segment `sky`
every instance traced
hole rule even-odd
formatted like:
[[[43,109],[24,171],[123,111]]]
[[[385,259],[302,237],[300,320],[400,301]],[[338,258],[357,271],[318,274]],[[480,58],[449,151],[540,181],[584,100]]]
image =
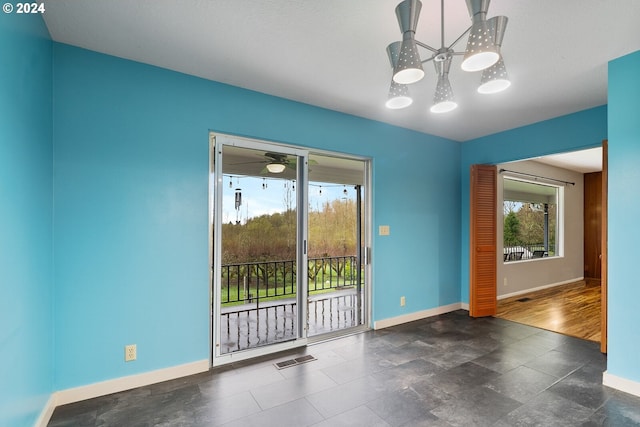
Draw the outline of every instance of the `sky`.
[[[289,187],[295,204],[297,185],[293,181],[274,178],[241,177],[224,175],[223,180],[223,223],[235,222],[239,215],[240,221],[244,223],[246,219],[272,213],[281,212],[286,210],[285,195]],[[353,186],[346,186],[327,183],[311,182],[308,197],[310,210],[319,211],[324,203],[334,200],[346,198],[354,200],[356,195]],[[241,197],[240,213],[235,210],[235,199],[236,189],[240,189]],[[347,194],[343,194],[346,188]]]

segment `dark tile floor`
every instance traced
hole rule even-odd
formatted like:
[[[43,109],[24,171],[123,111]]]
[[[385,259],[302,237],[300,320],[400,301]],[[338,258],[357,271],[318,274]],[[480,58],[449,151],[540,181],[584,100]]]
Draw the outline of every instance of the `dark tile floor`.
[[[600,381],[607,364],[596,343],[581,340],[495,318],[471,319],[464,310],[390,328],[354,335],[310,346],[302,350],[226,367],[202,374],[59,407],[54,413],[48,426],[324,426],[617,426],[640,426],[640,399],[602,386]],[[317,360],[278,371],[272,363],[311,353]]]

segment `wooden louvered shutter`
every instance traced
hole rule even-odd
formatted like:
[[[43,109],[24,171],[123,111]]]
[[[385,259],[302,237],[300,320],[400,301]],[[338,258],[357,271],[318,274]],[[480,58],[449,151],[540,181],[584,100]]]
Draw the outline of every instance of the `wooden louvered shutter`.
[[[497,265],[496,261],[497,185],[497,170],[495,166],[483,165],[472,165],[471,170],[471,176],[470,191],[471,195],[470,206],[470,316],[477,317],[492,316],[496,314],[497,307],[496,294],[496,271]]]

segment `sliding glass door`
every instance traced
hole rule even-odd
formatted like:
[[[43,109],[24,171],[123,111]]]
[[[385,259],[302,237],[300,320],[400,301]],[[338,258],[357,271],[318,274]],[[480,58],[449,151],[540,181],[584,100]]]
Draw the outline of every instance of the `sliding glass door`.
[[[211,196],[212,360],[215,365],[307,344],[308,338],[366,326],[367,312],[366,288],[367,268],[363,255],[367,246],[365,188],[368,166],[367,161],[309,152],[298,148],[224,135],[211,135]]]

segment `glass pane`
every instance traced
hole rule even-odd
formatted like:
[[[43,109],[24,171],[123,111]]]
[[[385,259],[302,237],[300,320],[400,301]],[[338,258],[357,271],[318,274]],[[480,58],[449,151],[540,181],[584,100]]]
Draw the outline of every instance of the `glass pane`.
[[[297,157],[280,153],[229,146],[223,146],[222,257],[220,312],[220,354],[267,345],[297,338],[296,301],[297,292],[296,275],[297,209],[295,196]]]
[[[505,177],[503,193],[503,261],[507,262],[530,259],[557,256],[558,252],[557,232],[558,204],[558,187],[554,186],[518,180]]]
[[[362,161],[315,155],[311,155],[309,162],[309,175],[308,196],[309,209],[308,220],[308,335],[312,336],[344,329],[364,324],[364,309],[363,302],[365,278],[361,255],[364,204],[363,197],[364,164]]]

